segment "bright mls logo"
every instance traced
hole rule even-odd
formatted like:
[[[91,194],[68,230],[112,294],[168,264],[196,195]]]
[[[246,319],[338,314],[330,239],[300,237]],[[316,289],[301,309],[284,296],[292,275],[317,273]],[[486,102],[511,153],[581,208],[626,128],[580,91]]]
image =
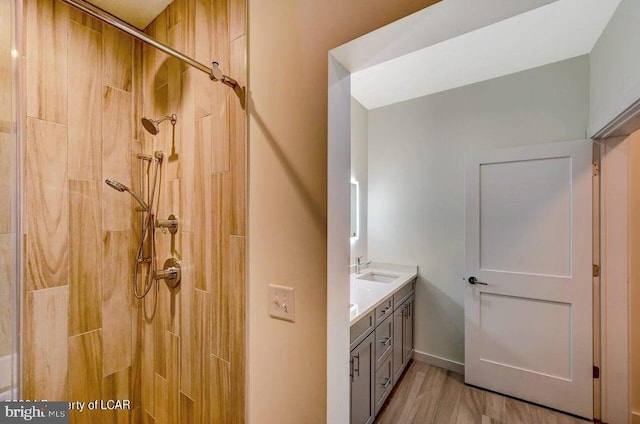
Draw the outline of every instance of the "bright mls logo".
[[[66,402],[5,402],[0,404],[0,424],[26,423],[69,424],[69,404]]]

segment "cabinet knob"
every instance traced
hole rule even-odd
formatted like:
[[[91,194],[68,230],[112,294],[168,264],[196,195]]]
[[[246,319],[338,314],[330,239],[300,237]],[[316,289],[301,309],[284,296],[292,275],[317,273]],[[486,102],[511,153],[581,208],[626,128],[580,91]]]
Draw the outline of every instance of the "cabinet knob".
[[[391,343],[392,337],[390,336],[384,339],[380,339],[379,341],[382,345],[387,346]]]

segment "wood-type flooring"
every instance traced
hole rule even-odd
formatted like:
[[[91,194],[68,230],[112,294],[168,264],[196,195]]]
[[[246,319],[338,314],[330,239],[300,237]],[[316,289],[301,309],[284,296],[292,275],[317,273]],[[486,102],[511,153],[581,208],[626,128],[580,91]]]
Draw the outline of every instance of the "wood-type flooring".
[[[434,424],[580,424],[588,421],[546,408],[466,385],[463,375],[413,360],[376,419],[375,424],[403,424],[407,423]]]

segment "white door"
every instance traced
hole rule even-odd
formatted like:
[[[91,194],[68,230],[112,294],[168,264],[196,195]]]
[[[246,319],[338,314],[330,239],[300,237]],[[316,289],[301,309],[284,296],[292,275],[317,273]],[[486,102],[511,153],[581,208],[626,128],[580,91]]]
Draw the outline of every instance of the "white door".
[[[466,192],[465,381],[470,384],[588,418],[593,416],[592,307],[592,144],[588,141],[576,141],[503,149],[469,155],[466,162]]]

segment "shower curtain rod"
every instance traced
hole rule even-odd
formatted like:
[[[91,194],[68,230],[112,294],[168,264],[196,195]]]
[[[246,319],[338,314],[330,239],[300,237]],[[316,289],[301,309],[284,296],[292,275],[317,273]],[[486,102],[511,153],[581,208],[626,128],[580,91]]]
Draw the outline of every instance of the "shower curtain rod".
[[[213,60],[211,68],[183,54],[160,42],[152,38],[143,32],[111,14],[83,0],[62,0],[66,3],[130,35],[135,38],[144,42],[184,62],[209,75],[210,79],[214,81],[219,81],[234,89],[238,86],[237,81],[223,74],[219,68],[219,63]]]

